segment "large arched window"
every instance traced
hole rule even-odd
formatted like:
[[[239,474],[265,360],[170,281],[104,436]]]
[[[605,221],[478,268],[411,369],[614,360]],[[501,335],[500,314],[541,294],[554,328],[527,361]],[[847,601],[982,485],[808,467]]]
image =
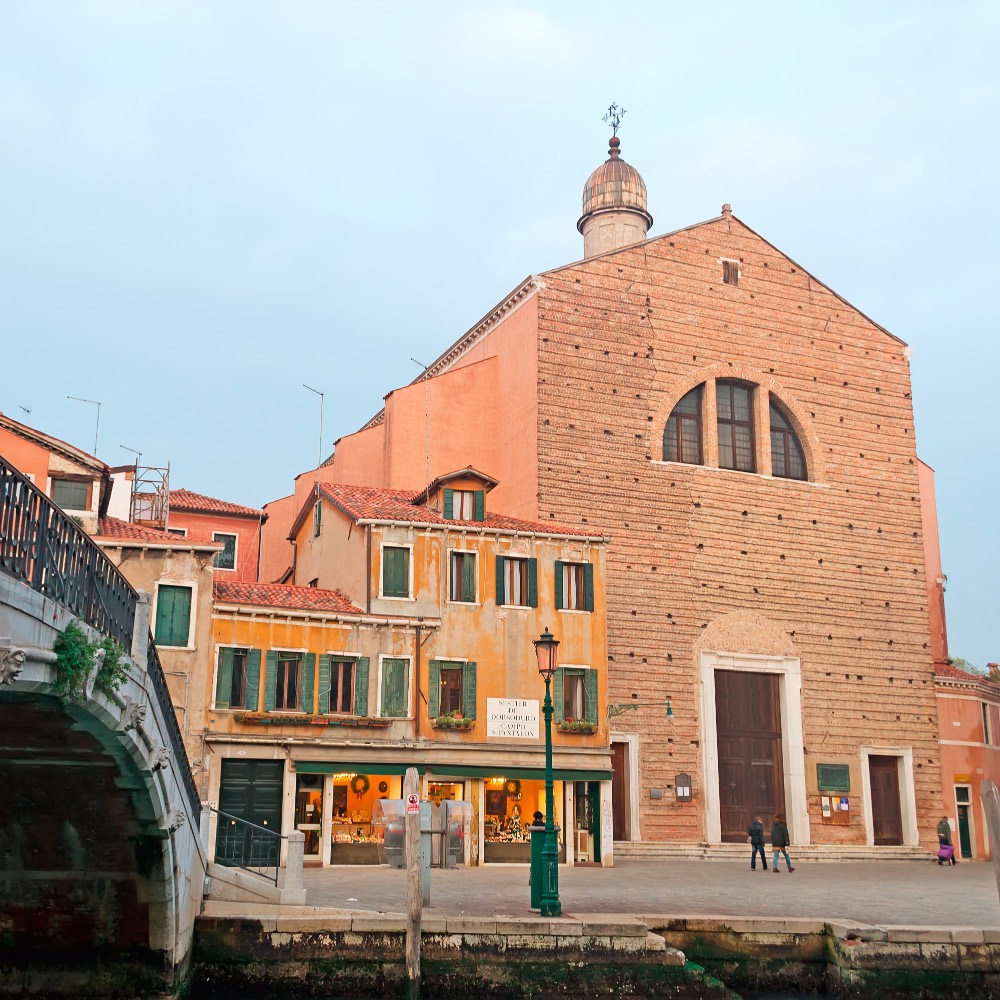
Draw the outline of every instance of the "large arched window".
[[[756,472],[753,411],[753,385],[735,381],[718,381],[716,385],[719,467],[748,472]]]
[[[665,461],[673,461],[699,465],[703,463],[701,411],[702,386],[698,386],[687,393],[675,406],[667,422],[664,433],[663,457]]]
[[[777,477],[806,480],[807,472],[803,449],[790,423],[772,397],[770,401],[770,431],[773,475]]]

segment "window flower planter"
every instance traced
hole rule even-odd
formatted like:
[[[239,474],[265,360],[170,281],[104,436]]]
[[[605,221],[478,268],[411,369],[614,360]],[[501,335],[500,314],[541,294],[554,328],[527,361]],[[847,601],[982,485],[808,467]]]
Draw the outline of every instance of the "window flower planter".
[[[591,735],[597,732],[598,727],[596,723],[583,720],[568,719],[558,723],[558,732],[565,733],[583,735]]]
[[[390,718],[374,717],[343,717],[320,715],[297,715],[261,712],[236,712],[233,717],[236,722],[254,725],[345,726],[385,728],[391,725],[394,720]]]
[[[432,729],[448,730],[469,731],[474,730],[475,720],[462,717],[458,717],[447,715],[432,719],[430,724]]]

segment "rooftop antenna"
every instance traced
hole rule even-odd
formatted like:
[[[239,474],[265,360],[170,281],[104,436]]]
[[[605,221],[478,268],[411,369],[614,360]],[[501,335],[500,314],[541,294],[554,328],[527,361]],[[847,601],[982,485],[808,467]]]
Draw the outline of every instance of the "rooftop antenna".
[[[72,396],[65,397],[71,400],[78,401],[97,406],[97,416],[95,428],[95,437],[94,446],[92,454],[97,458],[98,439],[100,412],[101,402]]]
[[[429,392],[427,384],[427,380],[428,374],[426,365],[411,356],[410,360],[423,369],[422,379],[425,385],[425,489],[430,486],[429,473]],[[426,499],[426,504],[429,504],[429,495]]]
[[[319,434],[319,442],[318,459],[316,473],[316,497],[319,498],[320,488],[320,469],[323,459],[323,448],[322,444],[323,432],[323,414],[325,397],[324,393],[305,384],[302,384],[303,387],[316,394],[320,397]]]
[[[30,415],[31,411],[30,409],[20,404],[18,404],[19,409],[21,409],[26,415]]]
[[[120,445],[119,447],[135,455],[135,467],[138,468],[139,462],[141,458],[141,452],[124,445]]]
[[[624,108],[619,106],[613,102],[609,107],[607,113],[603,116],[602,121],[611,126],[613,133],[613,137],[617,137],[617,131],[620,126],[622,119],[627,112]]]

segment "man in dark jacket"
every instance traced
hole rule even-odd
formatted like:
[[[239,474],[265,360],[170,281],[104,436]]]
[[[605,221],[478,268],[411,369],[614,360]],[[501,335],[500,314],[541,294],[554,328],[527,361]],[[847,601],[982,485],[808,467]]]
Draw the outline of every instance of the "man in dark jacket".
[[[784,855],[787,868],[789,874],[794,871],[787,849],[790,842],[789,833],[782,813],[775,814],[771,832],[771,842],[773,850],[773,871],[778,874],[779,852]]]
[[[764,832],[761,817],[756,815],[754,820],[747,829],[748,841],[752,847],[751,870],[755,870],[757,854],[759,851],[762,867],[765,872],[768,867],[766,861],[764,850]]]

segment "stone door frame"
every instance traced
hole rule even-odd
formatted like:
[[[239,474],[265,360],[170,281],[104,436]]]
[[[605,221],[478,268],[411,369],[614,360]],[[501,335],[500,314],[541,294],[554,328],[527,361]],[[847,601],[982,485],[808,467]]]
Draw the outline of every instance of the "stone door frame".
[[[721,844],[721,825],[715,670],[745,671],[776,674],[778,679],[781,719],[782,763],[787,821],[792,844],[807,845],[811,842],[806,790],[801,701],[801,665],[798,657],[774,656],[703,650],[700,654],[699,676],[700,684],[703,760],[702,780],[705,791],[705,811],[704,818],[706,837],[709,844]]]
[[[919,845],[912,748],[902,747],[885,747],[862,745],[860,751],[866,845],[875,848],[869,761],[869,756],[897,757],[897,761],[902,833],[902,847],[915,847]]]

